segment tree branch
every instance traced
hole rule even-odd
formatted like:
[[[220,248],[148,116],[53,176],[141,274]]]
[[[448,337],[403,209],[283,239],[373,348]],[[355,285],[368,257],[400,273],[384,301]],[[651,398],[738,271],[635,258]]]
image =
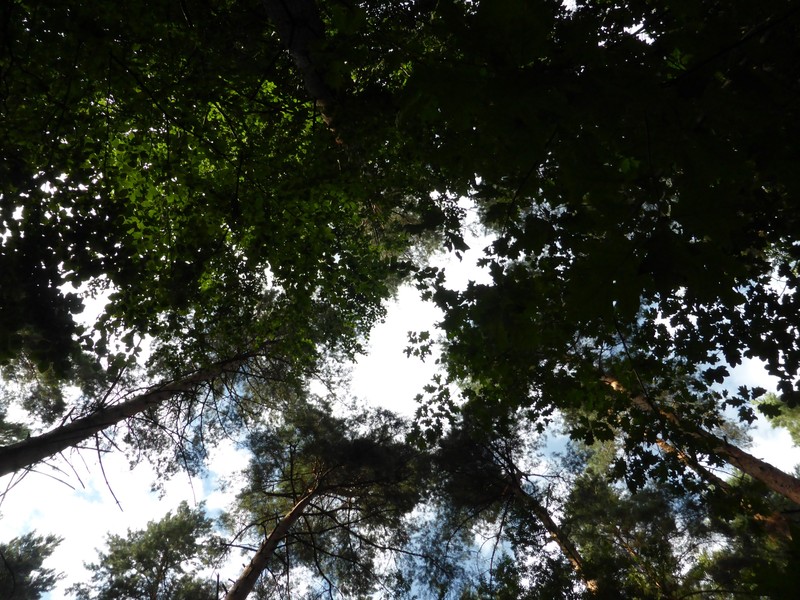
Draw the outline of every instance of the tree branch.
[[[181,379],[155,386],[130,400],[100,409],[89,415],[40,435],[0,448],[0,476],[15,472],[20,469],[26,469],[48,457],[74,446],[93,436],[104,429],[159,405],[181,393],[191,391],[199,384],[211,381],[242,363],[242,357],[220,363],[210,368],[197,371]]]

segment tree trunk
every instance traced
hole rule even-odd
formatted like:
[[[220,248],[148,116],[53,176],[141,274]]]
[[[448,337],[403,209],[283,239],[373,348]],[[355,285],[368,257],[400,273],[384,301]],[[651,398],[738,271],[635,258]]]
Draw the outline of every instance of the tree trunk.
[[[598,584],[596,580],[588,578],[585,574],[583,559],[579,551],[566,534],[553,520],[546,508],[532,496],[524,491],[519,480],[515,479],[512,485],[514,493],[530,510],[539,520],[552,539],[556,542],[563,554],[572,565],[576,573],[585,584],[590,593],[596,594],[598,590]]]
[[[710,434],[705,434],[706,439],[713,440],[717,446],[713,449],[717,454],[726,458],[729,463],[756,480],[761,482],[774,492],[800,505],[800,480],[761,460],[724,440],[720,440]]]
[[[673,424],[680,430],[688,434],[709,447],[711,451],[730,464],[754,479],[764,484],[767,488],[800,506],[800,480],[788,474],[758,458],[702,429],[686,423],[674,414],[660,409],[643,395],[638,395],[631,398],[633,405],[641,411],[657,415]],[[614,378],[605,376],[602,380],[615,390],[621,392],[625,392],[624,387]]]
[[[288,51],[303,78],[306,90],[314,101],[327,125],[332,127],[332,112],[335,96],[333,92],[325,81],[324,70],[311,58],[312,45],[324,39],[324,26],[314,0],[263,0],[264,7],[284,46]]]
[[[221,363],[214,367],[196,372],[182,379],[153,387],[148,391],[125,402],[103,408],[85,417],[81,418],[42,434],[0,448],[0,477],[21,469],[28,468],[40,461],[65,450],[93,436],[102,430],[148,409],[159,405],[182,392],[190,391],[199,383],[210,381],[241,363],[241,358]]]
[[[701,464],[697,460],[660,438],[655,441],[664,452],[675,455],[679,461],[688,466],[705,480],[728,494],[735,493],[733,487]],[[759,513],[752,514],[754,520],[762,523],[769,534],[776,539],[793,540],[789,521],[785,515],[779,512],[775,512],[767,515]],[[747,513],[753,512],[743,502],[743,507]]]
[[[661,438],[656,439],[657,446],[665,453],[675,455],[679,461],[693,470],[702,478],[707,482],[715,486],[726,493],[731,491],[731,486],[707,468],[701,464],[696,459],[685,452],[677,448]]]
[[[318,487],[315,486],[306,493],[281,520],[267,537],[226,596],[226,600],[245,600],[253,589],[259,577],[265,569],[279,542],[285,537],[292,526],[300,517],[308,505],[318,493]]]

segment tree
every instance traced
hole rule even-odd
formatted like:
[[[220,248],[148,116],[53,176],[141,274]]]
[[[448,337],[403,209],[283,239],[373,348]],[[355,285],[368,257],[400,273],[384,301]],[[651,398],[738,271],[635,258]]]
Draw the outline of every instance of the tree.
[[[294,61],[306,50],[297,47],[286,57],[287,24],[263,3],[188,3],[180,7],[83,3],[60,7],[34,7],[14,1],[3,8],[3,105],[2,250],[0,260],[4,273],[1,362],[18,377],[49,371],[58,382],[81,383],[84,394],[78,403],[56,402],[57,393],[30,394],[31,430],[37,427],[35,416],[47,409],[48,423],[90,416],[110,424],[103,413],[122,383],[139,388],[143,383],[128,380],[143,335],[153,339],[149,381],[179,382],[240,356],[265,355],[298,368],[297,376],[306,375],[322,346],[351,355],[382,309],[380,304],[405,269],[403,255],[408,245],[405,223],[415,219],[414,191],[429,192],[430,169],[426,166],[394,168],[384,134],[359,126],[359,147],[338,145],[309,105],[309,93],[296,85]],[[97,322],[85,327],[76,318],[86,299],[103,291],[109,302]],[[276,22],[279,36],[267,35],[270,17]]]
[[[597,575],[590,572],[579,548],[558,516],[564,501],[559,490],[569,484],[542,454],[543,437],[526,423],[520,423],[513,432],[487,432],[481,425],[465,420],[458,423],[438,442],[431,454],[434,476],[429,484],[425,507],[429,517],[418,526],[419,531],[412,538],[412,547],[433,549],[429,556],[422,552],[405,561],[403,578],[443,598],[480,598],[502,593],[513,594],[511,588],[553,597],[596,597],[607,590],[598,587]],[[524,585],[517,580],[523,573],[528,582]],[[542,573],[555,576],[551,580],[541,577]],[[474,569],[467,567],[471,563],[479,565]]]
[[[790,435],[795,446],[800,445],[800,420],[797,419],[800,414],[800,408],[796,405],[791,407],[781,403],[777,397],[773,394],[767,394],[757,402],[757,409],[764,414],[773,426],[785,429]]]
[[[34,532],[30,532],[14,538],[9,542],[0,544],[0,591],[2,597],[11,600],[37,600],[45,593],[51,590],[63,575],[58,573],[53,569],[43,567],[43,563],[47,560],[61,541],[61,539],[51,535],[43,536],[38,535]]]
[[[368,318],[386,292],[386,281],[406,243],[405,232],[391,230],[390,220],[403,225],[403,211],[413,220],[414,193],[429,194],[432,170],[425,165],[392,164],[387,158],[398,146],[385,127],[371,134],[374,114],[364,124],[348,123],[358,130],[358,145],[341,146],[319,122],[308,100],[331,94],[297,87],[295,62],[306,65],[303,75],[325,72],[321,65],[308,65],[309,40],[296,34],[313,19],[315,30],[323,25],[314,2],[293,3],[303,14],[276,15],[280,3],[252,1],[238,4],[192,2],[150,11],[140,4],[76,3],[68,7],[31,7],[16,1],[5,8],[4,115],[3,261],[10,284],[4,295],[5,361],[24,351],[42,369],[54,364],[62,374],[79,348],[103,355],[109,332],[181,336],[185,347],[211,320],[217,327],[244,302],[252,310],[267,285],[282,290],[286,305],[303,315],[317,305],[345,307],[352,318]],[[72,318],[82,302],[77,292],[61,292],[65,284],[86,284],[111,291],[110,303],[100,324],[101,341],[94,340]],[[347,55],[334,57],[337,65],[349,59]]]
[[[407,577],[415,576],[419,587],[427,583],[439,597],[469,599],[501,597],[540,598],[680,598],[698,596],[721,599],[756,593],[771,598],[784,598],[793,580],[788,571],[796,559],[796,541],[783,533],[783,526],[792,528],[790,503],[751,480],[729,482],[725,488],[690,487],[683,479],[651,480],[638,491],[629,491],[615,479],[613,468],[621,441],[597,443],[590,448],[570,446],[562,457],[548,456],[550,473],[528,453],[538,445],[530,442],[531,431],[522,435],[528,442],[495,436],[481,442],[481,431],[462,426],[446,435],[436,456],[435,472],[440,474],[434,486],[436,514],[422,526],[436,532],[414,539],[421,547],[435,547],[441,561],[454,560],[451,573],[440,576],[432,563],[409,565]],[[470,574],[463,565],[480,561],[484,569]],[[769,574],[787,572],[786,580]],[[763,516],[790,516],[788,521]]]
[[[346,418],[330,417],[330,406],[296,402],[287,407],[279,422],[255,432],[250,438],[253,459],[246,472],[246,483],[228,520],[236,541],[252,539],[259,544],[241,575],[229,588],[225,598],[242,600],[255,589],[260,597],[294,597],[290,581],[320,593],[358,598],[387,586],[387,572],[379,563],[405,550],[407,517],[420,498],[420,467],[417,455],[401,438],[405,426],[396,416],[384,411],[355,412]]]
[[[523,486],[513,465],[490,456],[523,427],[544,431],[552,418],[563,416],[575,441],[619,441],[613,472],[635,492],[676,480],[690,493],[700,483],[723,489],[712,468],[733,465],[798,504],[799,481],[752,456],[726,438],[726,408],[751,422],[758,389],[723,390],[730,369],[747,357],[763,361],[787,406],[797,402],[800,365],[797,215],[798,64],[787,50],[797,48],[799,8],[792,2],[579,2],[573,7],[556,0],[298,2],[191,0],[166,4],[95,2],[52,7],[9,2],[1,8],[0,265],[0,363],[26,384],[20,400],[30,419],[1,427],[10,443],[8,469],[25,468],[70,444],[82,444],[115,425],[123,441],[171,467],[201,468],[204,444],[260,426],[273,407],[254,385],[300,386],[328,355],[353,356],[396,283],[415,269],[419,286],[443,310],[444,368],[418,418],[426,438],[434,441],[467,422],[472,442],[457,469],[491,475],[491,510],[475,523],[539,513],[537,533],[562,538],[557,520],[548,526],[536,486]],[[433,240],[459,255],[464,250],[463,215],[452,200],[469,195],[494,238],[482,261],[491,281],[451,290],[442,271],[411,260],[418,240]],[[110,301],[95,325],[82,326],[75,315],[92,290],[106,292]],[[271,515],[304,514],[314,499],[298,492]],[[561,540],[574,572],[586,561]],[[136,355],[143,337],[153,341],[148,361]],[[83,390],[75,401],[62,391],[70,381]],[[36,435],[44,422],[57,425],[51,434]],[[313,476],[294,492],[315,489]],[[506,570],[508,586],[523,577]]]
[[[775,529],[775,522],[763,518],[758,512],[787,508],[792,505],[778,495],[767,493],[763,486],[746,477],[734,479],[731,483],[741,496],[752,499],[753,506],[743,507],[723,496],[709,497],[702,494],[688,494],[677,486],[650,486],[634,494],[614,487],[594,473],[576,486],[568,506],[569,516],[575,527],[574,533],[600,570],[609,575],[616,573],[620,589],[633,598],[677,598],[692,596],[726,599],[749,595],[768,598],[784,598],[796,582],[797,540]],[[796,533],[796,521],[790,528]]]
[[[236,368],[239,361],[231,361],[231,364],[221,366],[216,369],[193,374],[181,380],[155,386],[145,393],[119,404],[103,407],[86,416],[72,421],[44,434],[5,446],[0,449],[0,475],[5,475],[29,467],[46,458],[91,438],[101,431],[139,413],[155,408],[181,393],[192,392],[201,384],[211,382],[225,372],[225,367]]]
[[[733,395],[717,387],[744,357],[759,358],[779,381],[783,399],[791,404],[798,365],[795,228],[797,190],[793,124],[748,118],[754,105],[797,106],[796,66],[787,62],[782,47],[797,45],[797,9],[788,2],[760,10],[742,2],[724,7],[700,2],[690,11],[668,4],[626,3],[624,10],[594,2],[579,3],[573,11],[555,3],[502,2],[492,9],[482,2],[473,15],[462,5],[438,16],[442,27],[460,20],[465,27],[448,29],[448,59],[437,65],[433,59],[416,70],[417,85],[430,84],[432,77],[459,83],[425,88],[423,119],[444,155],[459,156],[459,164],[443,163],[451,179],[472,177],[475,199],[486,226],[497,235],[482,259],[492,282],[452,291],[434,268],[423,274],[422,285],[444,312],[446,365],[452,382],[472,381],[462,411],[483,422],[511,420],[523,409],[544,417],[580,406],[593,409],[570,433],[580,440],[623,426],[628,438],[625,460],[631,482],[643,482],[642,473],[663,463],[648,456],[648,444],[659,438],[690,455],[735,465],[800,501],[800,486],[716,436],[725,406],[737,408],[745,421],[754,418],[750,402],[762,392],[745,388]],[[536,33],[516,36],[509,50],[498,50],[496,33],[510,27]],[[767,144],[762,131],[776,131],[775,145]],[[473,88],[471,94],[452,93],[456,85]],[[443,69],[458,73],[457,78],[444,78]]]
[[[691,567],[698,564],[701,551],[711,547],[715,539],[703,521],[706,516],[696,497],[663,487],[648,487],[631,494],[613,487],[604,477],[589,473],[579,479],[570,491],[570,497],[565,506],[565,521],[587,560],[590,571],[596,574],[605,589],[612,590],[621,598],[676,598],[689,593],[702,593],[695,579],[699,575]]]
[[[798,583],[797,569],[800,559],[796,539],[796,525],[794,531],[794,542],[776,538],[768,526],[758,526],[738,516],[716,525],[729,535],[723,548],[707,552],[697,569],[704,577],[705,588],[710,597],[728,598],[733,597],[736,590],[760,597],[779,599],[791,596]]]
[[[168,512],[161,520],[149,522],[144,530],[128,531],[127,536],[109,535],[105,552],[99,552],[99,562],[84,565],[92,572],[91,583],[76,584],[68,590],[82,600],[136,599],[163,600],[183,599],[188,600],[217,599],[217,585],[207,577],[198,576],[199,569],[211,567],[221,555],[222,545],[213,533],[213,523],[206,515],[202,505],[192,509],[183,501],[174,513]]]

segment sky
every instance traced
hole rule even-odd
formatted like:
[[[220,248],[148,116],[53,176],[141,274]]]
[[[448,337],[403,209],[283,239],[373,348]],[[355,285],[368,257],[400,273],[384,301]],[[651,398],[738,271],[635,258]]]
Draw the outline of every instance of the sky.
[[[217,477],[228,477],[247,466],[247,455],[225,442],[210,455],[209,477],[202,479],[180,474],[165,482],[163,496],[149,491],[157,475],[146,461],[131,469],[126,458],[115,453],[104,457],[102,470],[96,453],[87,451],[69,454],[69,466],[65,460],[58,463],[66,470],[62,482],[43,474],[30,473],[21,480],[8,476],[0,480],[0,492],[13,485],[0,504],[0,540],[7,540],[33,529],[40,534],[52,533],[64,537],[63,541],[46,565],[64,573],[65,577],[49,598],[55,600],[67,598],[64,591],[69,585],[89,578],[82,563],[94,560],[108,533],[124,535],[127,529],[141,529],[151,520],[158,520],[185,500],[191,507],[204,500],[211,515],[225,509],[233,499],[236,490],[220,491],[213,482]],[[369,340],[368,353],[359,359],[353,370],[351,392],[356,397],[383,406],[412,417],[415,407],[414,398],[435,372],[434,357],[429,357],[425,363],[405,355],[408,331],[432,330],[440,315],[435,307],[422,301],[414,287],[407,286],[400,289],[395,299],[389,304],[385,320],[376,326]],[[800,461],[800,449],[794,448],[788,434],[759,421],[754,433],[754,445],[750,452],[784,470],[791,471]],[[468,240],[472,248],[461,261],[436,259],[439,266],[448,266],[448,284],[462,289],[470,279],[481,281],[488,277],[473,266],[487,240],[478,237]],[[744,383],[770,386],[759,363],[749,361],[733,371],[730,383],[734,386]],[[237,577],[245,559],[237,555],[233,557],[221,574],[223,579]]]

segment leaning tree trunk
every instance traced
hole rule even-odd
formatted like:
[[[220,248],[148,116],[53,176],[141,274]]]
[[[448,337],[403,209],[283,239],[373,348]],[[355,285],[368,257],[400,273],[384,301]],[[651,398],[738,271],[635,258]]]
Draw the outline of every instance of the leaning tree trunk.
[[[568,535],[554,521],[545,507],[523,489],[520,482],[517,478],[513,478],[513,492],[522,502],[537,518],[572,566],[578,576],[584,583],[591,594],[595,595],[598,591],[598,582],[586,576],[583,557]]]
[[[660,409],[652,402],[643,395],[638,395],[631,398],[633,405],[643,412],[659,416],[674,425],[681,431],[701,442],[718,456],[747,475],[764,484],[767,488],[800,506],[800,480],[788,474],[768,463],[721,439],[709,432],[685,422],[673,413]],[[625,392],[624,388],[614,377],[604,377],[603,381],[618,392]]]
[[[318,493],[318,487],[314,486],[304,495],[281,520],[262,544],[249,563],[245,568],[226,596],[226,600],[245,600],[253,589],[259,577],[263,573],[279,542],[285,537],[292,526],[302,515],[306,508]]]
[[[680,462],[694,470],[702,479],[728,494],[735,493],[734,488],[688,454],[660,438],[655,442],[664,452],[675,456]],[[764,514],[756,512],[752,514],[754,520],[762,523],[769,534],[776,539],[793,540],[789,520],[784,513],[776,512],[769,514]],[[752,512],[744,503],[742,504],[748,512]]]
[[[717,454],[725,458],[727,462],[752,478],[765,484],[769,489],[799,505],[800,505],[800,480],[733,445],[710,434],[705,434],[705,439],[713,441],[715,445],[714,450]]]
[[[104,429],[153,407],[158,406],[180,393],[190,391],[200,383],[211,381],[240,364],[242,359],[238,358],[218,364],[214,367],[196,372],[181,379],[153,387],[148,391],[125,402],[103,408],[85,417],[80,418],[42,434],[0,448],[0,477],[31,466],[47,458],[85,441]]]
[[[695,471],[702,479],[711,484],[720,490],[727,493],[731,492],[731,485],[712,472],[695,458],[671,444],[662,438],[656,438],[656,445],[666,454],[674,455],[678,461]]]

